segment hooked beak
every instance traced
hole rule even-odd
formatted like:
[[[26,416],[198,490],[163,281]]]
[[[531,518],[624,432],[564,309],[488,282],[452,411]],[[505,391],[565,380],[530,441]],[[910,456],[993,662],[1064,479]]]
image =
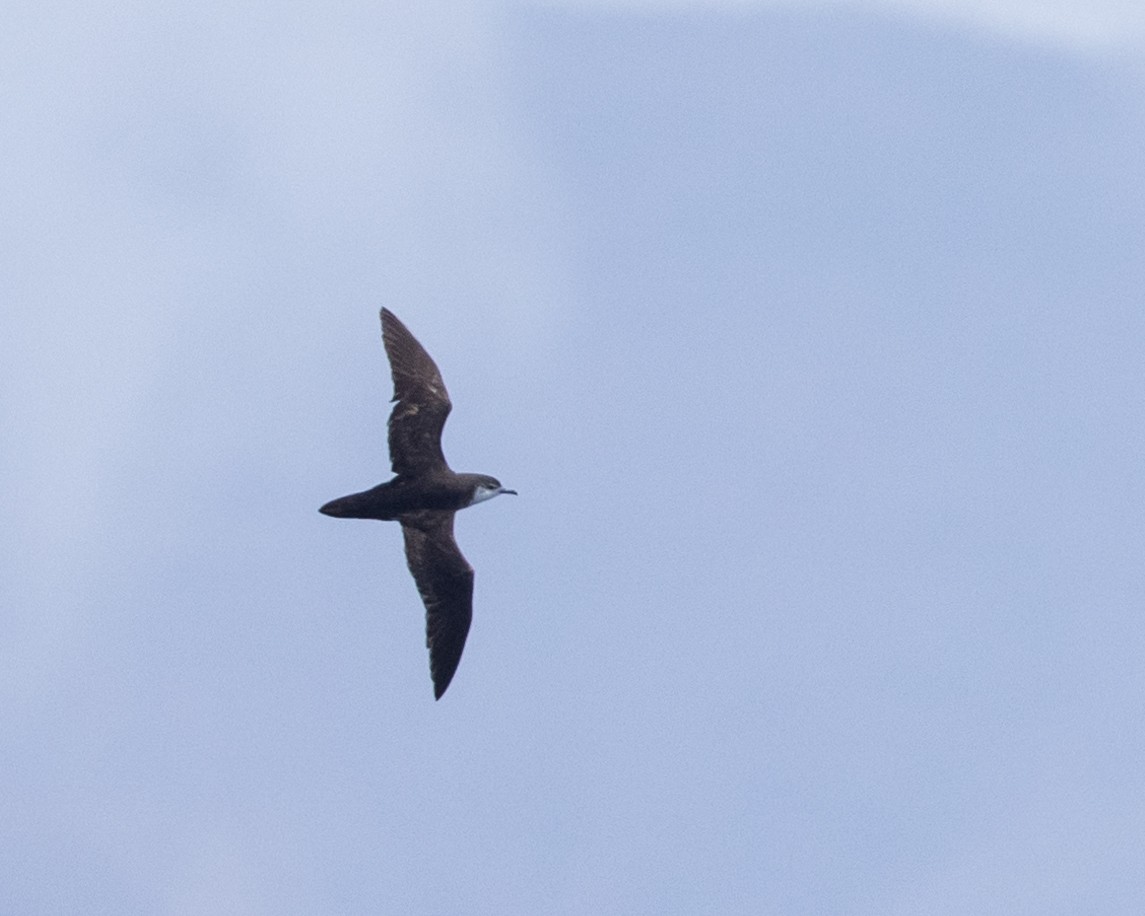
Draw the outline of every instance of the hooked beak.
[[[517,491],[510,489],[502,488],[500,492],[503,494],[518,495]]]

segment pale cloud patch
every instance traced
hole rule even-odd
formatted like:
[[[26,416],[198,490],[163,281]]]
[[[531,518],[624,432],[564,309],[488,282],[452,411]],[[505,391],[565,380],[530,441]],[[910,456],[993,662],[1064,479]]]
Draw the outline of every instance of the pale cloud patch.
[[[771,8],[804,9],[813,8],[828,9],[832,8],[895,14],[945,23],[955,27],[980,29],[1016,40],[1091,53],[1116,53],[1145,44],[1145,5],[1134,0],[534,0],[540,6],[642,11],[650,13],[696,10],[743,12]]]

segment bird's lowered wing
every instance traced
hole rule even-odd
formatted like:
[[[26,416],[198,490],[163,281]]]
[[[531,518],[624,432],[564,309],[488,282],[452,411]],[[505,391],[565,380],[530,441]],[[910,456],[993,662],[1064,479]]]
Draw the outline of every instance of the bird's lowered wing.
[[[388,421],[389,445],[392,469],[398,475],[412,475],[447,466],[441,447],[442,429],[451,409],[451,403],[439,370],[430,356],[400,320],[384,307],[381,312],[383,342],[390,363],[394,387],[394,407]]]
[[[426,609],[427,642],[435,698],[440,699],[452,679],[460,661],[472,618],[472,600],[474,572],[459,550],[453,535],[453,512],[424,510],[404,516],[401,520],[408,566],[416,583]]]

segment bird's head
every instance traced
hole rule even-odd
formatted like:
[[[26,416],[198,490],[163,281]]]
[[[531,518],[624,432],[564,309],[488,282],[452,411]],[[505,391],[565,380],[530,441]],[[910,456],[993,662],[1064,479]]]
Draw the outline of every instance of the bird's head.
[[[494,497],[503,494],[517,495],[516,491],[503,487],[499,481],[491,477],[480,475],[477,480],[471,505]]]

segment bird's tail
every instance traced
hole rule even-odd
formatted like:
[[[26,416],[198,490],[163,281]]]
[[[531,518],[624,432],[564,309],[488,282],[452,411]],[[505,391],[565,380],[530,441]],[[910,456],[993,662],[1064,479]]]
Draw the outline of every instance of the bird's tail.
[[[388,499],[383,485],[370,490],[341,497],[328,502],[319,509],[321,513],[332,517],[347,518],[391,520],[397,517],[392,504],[392,497]]]

